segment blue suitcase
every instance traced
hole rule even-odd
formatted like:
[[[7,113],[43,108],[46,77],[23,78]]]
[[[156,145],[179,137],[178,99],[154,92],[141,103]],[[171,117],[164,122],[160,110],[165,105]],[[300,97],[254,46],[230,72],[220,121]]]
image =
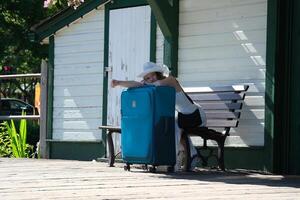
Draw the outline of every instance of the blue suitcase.
[[[126,163],[125,170],[130,170],[130,164],[138,164],[153,165],[149,170],[154,171],[156,166],[161,165],[174,166],[176,162],[175,149],[175,88],[164,86],[143,86],[145,87],[130,88],[122,92],[121,97],[121,128],[122,132],[121,136],[122,158]]]

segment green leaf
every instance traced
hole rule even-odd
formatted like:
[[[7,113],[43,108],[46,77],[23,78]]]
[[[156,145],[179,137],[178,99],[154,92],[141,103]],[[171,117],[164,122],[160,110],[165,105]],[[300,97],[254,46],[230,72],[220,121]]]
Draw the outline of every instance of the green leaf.
[[[20,158],[18,145],[19,141],[18,136],[16,132],[15,126],[13,120],[11,120],[11,127],[7,121],[6,123],[6,127],[8,131],[9,136],[10,136],[12,152],[14,157],[18,158],[19,156]]]

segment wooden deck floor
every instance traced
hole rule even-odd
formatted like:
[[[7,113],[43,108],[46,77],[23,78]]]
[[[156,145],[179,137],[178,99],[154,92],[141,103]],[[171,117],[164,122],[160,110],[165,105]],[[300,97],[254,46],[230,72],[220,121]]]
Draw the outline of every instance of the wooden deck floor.
[[[139,169],[134,169],[130,172],[124,171],[121,166],[109,168],[106,163],[96,162],[70,161],[64,160],[10,159],[0,158],[0,200],[19,199],[86,199],[92,200],[97,199],[189,199],[193,200],[198,199],[259,199],[263,200],[268,199],[300,199],[300,176],[288,176],[288,177],[238,171],[223,172],[199,170],[198,172],[165,174],[167,173],[153,173],[145,172]]]

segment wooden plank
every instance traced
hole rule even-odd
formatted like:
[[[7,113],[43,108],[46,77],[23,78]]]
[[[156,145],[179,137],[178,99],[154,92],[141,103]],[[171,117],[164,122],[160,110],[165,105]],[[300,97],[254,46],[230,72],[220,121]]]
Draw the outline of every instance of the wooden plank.
[[[185,92],[189,94],[196,93],[209,93],[226,92],[238,92],[247,91],[249,87],[248,85],[231,85],[229,86],[210,87],[185,87],[183,88]]]
[[[208,119],[207,122],[207,127],[237,127],[238,123],[238,120],[214,120]]]
[[[195,81],[193,82],[198,82],[197,85],[201,84],[206,83],[206,85],[211,84],[220,84],[223,82],[227,82],[227,85],[234,82],[234,81],[238,81],[240,83],[252,83],[252,80],[258,80],[258,79],[263,81],[265,77],[265,69],[254,69],[256,70],[252,70],[252,72],[247,71],[243,72],[242,70],[238,71],[228,72],[229,71],[225,72],[224,71],[216,73],[217,72],[211,72],[195,73],[196,74],[191,73],[187,73],[182,75],[180,79],[187,80],[190,82]],[[265,59],[261,57],[262,61],[263,60]]]
[[[53,114],[53,118],[62,119],[83,119],[83,118],[87,119],[94,118],[98,118],[102,116],[101,114],[102,112],[102,107],[98,107],[94,106],[96,107],[84,108],[58,108],[54,109]]]
[[[87,130],[81,129],[79,128],[75,130],[73,128],[73,130],[65,128],[66,129],[53,129],[53,134],[52,139],[62,141],[79,141],[77,142],[86,141],[102,140],[102,133],[99,129],[98,131],[97,126],[96,129],[85,129]]]
[[[96,96],[94,95],[100,96],[98,95],[102,96],[101,93],[101,85],[87,85],[71,86],[73,85],[67,86],[63,86],[56,86],[54,95],[52,96],[57,97],[66,97],[66,98],[86,96]],[[101,96],[100,98],[102,98]]]
[[[198,168],[193,173],[185,173],[179,172],[170,174],[160,170],[164,173],[149,173],[140,169],[139,165],[132,167],[132,172],[125,172],[123,169],[123,164],[117,164],[116,167],[107,167],[107,163],[100,162],[47,159],[16,159],[0,158],[1,167],[0,170],[0,181],[1,199],[9,199],[13,200],[22,199],[26,200],[37,199],[138,199],[194,200],[198,198],[206,200],[213,199],[241,199],[241,193],[244,199],[270,199],[274,200],[291,199],[299,199],[300,191],[300,181],[299,176],[291,176],[273,175],[257,171],[239,170],[230,170],[223,172]]]
[[[213,9],[228,8],[244,5],[254,4],[261,3],[266,3],[266,0],[233,0],[235,1],[229,0],[216,1],[198,0],[182,0],[180,4],[180,11],[184,12],[191,11],[209,10]]]
[[[55,65],[57,68],[59,64],[69,64],[86,63],[93,62],[102,63],[104,59],[103,56],[98,56],[103,54],[103,52],[101,51],[99,52],[87,52],[83,53],[65,54],[55,54]]]
[[[236,58],[245,57],[256,56],[252,54],[254,54],[258,55],[264,58],[265,58],[265,54],[266,44],[264,43],[258,43],[254,44],[248,43],[249,45],[248,49],[246,49],[240,44],[233,45],[219,46],[213,46],[201,48],[190,48],[184,49],[180,48],[178,52],[178,54],[179,60],[184,61],[196,60],[209,59],[214,59],[223,58],[223,59]],[[223,50],[226,49],[226,51]]]
[[[53,129],[62,129],[79,130],[79,129],[82,130],[96,129],[99,125],[101,121],[101,120],[100,116],[98,119],[94,118],[90,119],[82,118],[84,119],[63,119],[65,120],[59,119],[53,119]]]
[[[242,32],[237,31],[233,34],[228,32],[228,33],[211,34],[207,35],[201,35],[193,36],[181,37],[179,38],[180,48],[197,48],[202,47],[200,48],[215,46],[220,46],[237,45],[235,44],[241,45],[241,40],[236,39],[241,36],[245,34]],[[243,36],[246,38],[251,38],[251,41],[253,45],[261,43],[266,43],[265,30],[250,30],[252,31],[247,31],[247,35]]]
[[[229,112],[206,112],[206,118],[209,119],[235,119],[239,118],[241,113],[239,112],[231,112],[227,111]]]
[[[94,41],[94,45],[95,44],[99,43],[97,44],[103,43],[103,40],[98,36],[102,34],[98,32],[92,32],[83,36],[84,35],[80,34],[67,35],[56,37],[57,38],[56,42],[59,43],[58,47],[62,46],[63,45],[74,45],[81,44],[85,42],[90,43]]]
[[[241,109],[243,104],[241,103],[219,103],[221,102],[213,103],[203,103],[196,101],[194,102],[199,103],[204,110],[230,110],[235,109],[233,110]]]
[[[240,58],[232,58],[228,59],[220,58],[216,58],[212,60],[207,59],[209,60],[204,59],[200,60],[183,61],[179,61],[178,65],[181,70],[180,72],[181,74],[187,72],[193,71],[194,69],[194,72],[205,72],[209,71],[216,72],[218,69],[220,72],[239,68],[240,71],[244,68],[255,67],[253,61],[247,57],[242,57]],[[265,65],[260,65],[261,68],[265,67]],[[229,84],[234,86],[234,83]]]
[[[58,75],[54,77],[54,86],[71,86],[94,85],[98,85],[100,89],[103,83],[103,77],[101,77],[101,74],[83,74],[81,75],[78,74],[74,75]]]
[[[84,108],[82,107],[89,108],[98,107],[102,107],[102,96],[98,95],[100,96],[93,96],[75,97],[60,97],[54,98],[53,105],[54,108],[60,107],[63,108],[77,108],[79,107]]]
[[[250,18],[258,16],[266,15],[267,11],[267,5],[266,1],[261,3],[257,3],[245,5],[233,5],[229,7],[219,8],[213,9],[201,10],[201,12],[182,12],[180,16],[180,22],[181,24],[192,23],[194,24],[213,21],[225,20],[232,19],[230,20],[239,19],[241,15],[245,18]]]
[[[246,32],[250,30],[265,30],[266,28],[266,16],[256,16],[258,17],[248,18],[242,18],[236,19],[234,24],[238,24],[240,28],[236,29],[235,28],[234,29],[232,20],[227,19],[229,20],[213,21],[200,23],[195,26],[195,24],[180,24],[179,33],[180,36],[184,36],[203,35],[207,34],[226,33],[231,32],[238,30],[242,30]]]
[[[57,68],[55,70],[54,75],[68,75],[85,74],[99,74],[100,77],[102,73],[103,75],[103,64],[101,63],[80,63],[78,64],[67,64],[61,65]]]
[[[40,122],[39,145],[39,149],[41,158],[49,158],[49,147],[46,142],[47,136],[47,116],[48,96],[48,69],[47,62],[44,60],[42,60],[41,67],[41,94],[40,99],[41,103],[40,108]]]
[[[100,45],[104,45],[103,43],[104,42],[100,40],[99,43],[100,44],[99,46],[92,44],[84,44],[86,43],[80,44],[75,44],[63,46],[56,47],[56,53],[61,55],[68,54],[79,53],[92,52],[96,51],[97,52],[103,49],[102,47],[101,49]]]
[[[237,100],[243,100],[245,96],[245,94],[227,93],[209,94],[199,94],[193,93],[195,94],[189,94],[190,98],[196,101],[220,101]]]

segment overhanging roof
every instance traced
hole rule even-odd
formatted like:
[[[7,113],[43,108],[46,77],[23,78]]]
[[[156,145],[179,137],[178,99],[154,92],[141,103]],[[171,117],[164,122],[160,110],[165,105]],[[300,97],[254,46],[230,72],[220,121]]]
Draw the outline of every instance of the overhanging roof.
[[[62,28],[68,25],[78,19],[92,10],[105,3],[110,1],[112,0],[86,0],[85,2],[76,9],[69,7],[65,9],[50,17],[43,20],[37,24],[31,27],[30,32],[31,30],[31,32],[30,36],[32,41],[35,41],[40,42],[44,39],[50,36]]]

